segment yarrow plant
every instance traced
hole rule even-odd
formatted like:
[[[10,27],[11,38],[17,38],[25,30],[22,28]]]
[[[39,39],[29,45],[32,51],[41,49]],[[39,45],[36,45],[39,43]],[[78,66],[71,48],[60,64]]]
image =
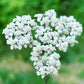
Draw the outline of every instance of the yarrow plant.
[[[7,39],[7,44],[9,44],[11,49],[22,49],[22,47],[23,45],[26,49],[28,45],[32,50],[30,60],[33,61],[33,64],[36,70],[37,70],[36,72],[38,76],[41,75],[42,77],[43,78],[47,76],[48,75],[56,76],[58,73],[59,68],[60,70],[60,66],[61,64],[59,58],[60,58],[60,54],[56,52],[61,51],[66,52],[68,48],[69,44],[70,46],[74,46],[75,43],[79,43],[78,42],[76,39],[76,37],[81,35],[82,31],[82,25],[72,16],[66,17],[68,16],[61,16],[58,18],[55,16],[57,15],[55,11],[52,9],[47,11],[43,14],[36,14],[34,15],[34,19],[32,19],[30,15],[23,15],[22,17],[18,16],[15,17],[12,22],[8,24],[6,28],[3,30],[3,34],[5,34],[5,38]],[[34,31],[34,35],[33,33]]]

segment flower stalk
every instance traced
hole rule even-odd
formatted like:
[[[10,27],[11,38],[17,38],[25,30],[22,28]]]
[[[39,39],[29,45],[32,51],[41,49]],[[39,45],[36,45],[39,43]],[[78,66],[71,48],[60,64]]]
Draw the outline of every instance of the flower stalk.
[[[47,83],[49,79],[49,76],[46,76],[44,79],[44,84],[48,84]]]

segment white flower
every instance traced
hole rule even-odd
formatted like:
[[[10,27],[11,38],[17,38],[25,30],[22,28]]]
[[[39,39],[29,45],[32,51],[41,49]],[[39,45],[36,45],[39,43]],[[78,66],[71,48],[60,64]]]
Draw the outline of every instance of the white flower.
[[[41,19],[43,15],[44,14],[35,14],[34,18],[35,17],[37,17],[37,21],[41,21]]]
[[[36,47],[33,47],[33,51],[31,53],[31,58],[30,58],[33,62],[34,60],[34,64],[36,71],[37,69],[37,75],[41,75],[43,79],[45,76],[46,75],[50,74],[51,75],[56,75],[54,74],[53,73],[53,69],[55,74],[55,70],[52,68],[56,68],[54,69],[59,70],[60,66],[59,59],[60,55],[57,53],[56,52],[55,47],[51,45],[40,45],[42,44],[38,45],[40,44],[36,45]]]
[[[37,23],[32,19],[30,15],[23,15],[22,17],[18,16],[14,19],[13,18],[13,22],[9,23],[5,29],[3,30],[3,34],[5,34],[5,38],[7,39],[7,44],[11,45],[10,49],[11,48],[12,49],[16,48],[14,49],[18,48],[16,49],[21,49],[23,45],[26,49],[28,44],[31,48],[31,46],[30,46],[33,40],[33,39],[32,35],[31,30],[33,30],[33,26],[35,28],[37,25]],[[18,38],[17,39],[17,40],[14,39]]]
[[[16,18],[14,18],[12,22],[8,24],[6,28],[3,30],[3,34],[5,34],[5,38],[7,39],[7,44],[9,44],[11,49],[22,49],[23,45],[26,49],[28,45],[32,50],[30,60],[34,62],[33,64],[36,70],[37,70],[36,72],[38,76],[41,75],[43,79],[46,75],[50,75],[54,76],[58,74],[58,70],[60,69],[61,64],[59,59],[60,57],[59,53],[57,53],[57,51],[61,51],[66,52],[68,48],[69,44],[70,46],[74,46],[75,43],[78,43],[78,41],[76,41],[76,37],[81,35],[82,31],[82,25],[77,21],[76,20],[73,16],[65,17],[67,16],[61,16],[58,18],[56,17],[56,13],[54,9],[46,11],[44,14],[35,14],[34,17],[36,17],[37,22],[36,23],[34,19],[32,19],[30,15],[24,15],[20,17],[21,16],[16,16]]]
[[[35,57],[39,56],[38,52],[34,51],[35,52],[31,52],[31,55]]]

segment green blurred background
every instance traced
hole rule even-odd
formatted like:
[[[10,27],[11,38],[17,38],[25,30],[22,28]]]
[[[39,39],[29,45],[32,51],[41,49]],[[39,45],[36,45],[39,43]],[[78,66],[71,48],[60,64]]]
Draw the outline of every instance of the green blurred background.
[[[9,44],[8,46],[6,43],[6,41],[4,35],[2,35],[2,32],[6,25],[12,21],[12,19],[16,17],[16,15],[20,15],[18,16],[30,14],[33,17],[34,14],[39,13],[43,13],[48,10],[51,9],[55,9],[55,10],[57,13],[57,17],[61,16],[59,15],[64,15],[68,16],[73,15],[77,20],[78,21],[83,25],[83,29],[84,27],[84,0],[0,0],[0,84],[44,84],[44,81],[41,79],[42,78],[37,76],[33,67],[32,66],[32,62],[29,60],[31,49],[27,48],[28,49],[23,48],[22,50],[10,50]],[[60,52],[61,56],[61,63],[62,63],[60,71],[59,69],[59,74],[58,76],[54,78],[50,78],[48,82],[48,84],[84,84],[84,31],[80,37],[77,37],[77,40],[80,42],[73,47],[69,47],[66,53]]]

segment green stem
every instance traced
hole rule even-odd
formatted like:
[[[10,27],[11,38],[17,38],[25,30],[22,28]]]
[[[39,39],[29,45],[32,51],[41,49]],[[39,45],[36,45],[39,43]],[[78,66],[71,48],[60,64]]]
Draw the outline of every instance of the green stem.
[[[44,77],[44,84],[47,84],[47,81]]]
[[[47,84],[49,77],[47,75],[44,79],[44,84]]]

